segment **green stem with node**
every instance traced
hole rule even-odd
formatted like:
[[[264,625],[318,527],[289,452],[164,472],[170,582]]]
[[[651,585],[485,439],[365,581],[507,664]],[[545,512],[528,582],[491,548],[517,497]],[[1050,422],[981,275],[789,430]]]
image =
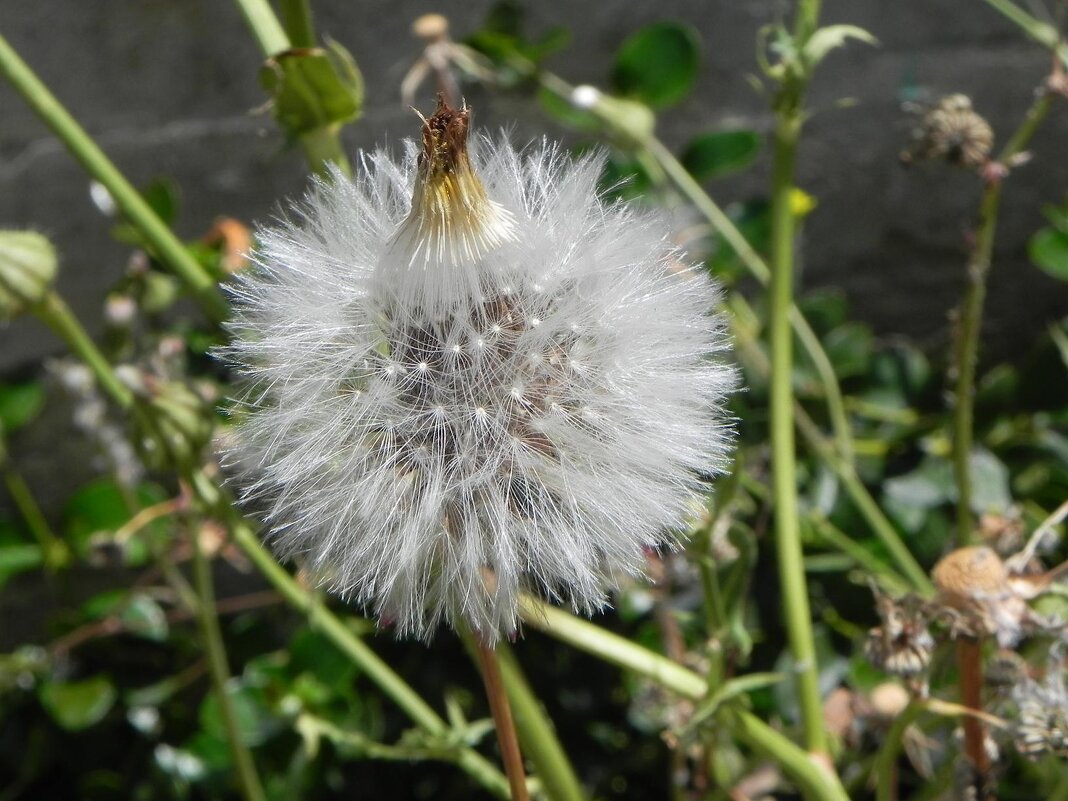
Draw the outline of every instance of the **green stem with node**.
[[[187,285],[207,316],[216,322],[227,317],[228,307],[211,275],[203,268],[111,161],[2,36],[0,36],[0,70],[24,100],[53,132],[90,175],[106,188],[123,214],[140,233],[162,263]]]
[[[708,684],[700,675],[674,661],[564,611],[524,595],[520,603],[521,614],[526,624],[554,638],[605,661],[643,676],[682,697],[700,702],[708,696]],[[825,764],[800,748],[787,737],[744,709],[732,707],[723,711],[717,722],[729,727],[733,734],[755,749],[773,758],[807,798],[817,801],[848,801],[848,797],[838,779]]]
[[[979,220],[974,249],[967,266],[965,294],[960,309],[955,340],[954,365],[955,371],[952,431],[954,473],[957,489],[956,525],[957,545],[962,547],[975,541],[976,534],[972,510],[973,494],[970,468],[974,434],[974,396],[979,344],[988,273],[991,267],[1003,182],[1000,176],[989,181],[984,190],[979,211]],[[1054,95],[1046,91],[1040,91],[1024,120],[997,157],[997,163],[1009,169],[1014,158],[1024,150],[1052,105]]]
[[[295,47],[315,47],[316,38],[310,9],[307,0],[287,0],[282,4],[286,27],[280,20],[267,0],[235,0],[265,58],[269,59]],[[330,177],[329,165],[333,165],[345,175],[351,177],[352,169],[340,140],[338,125],[326,125],[301,134],[297,138],[310,168],[321,177]]]

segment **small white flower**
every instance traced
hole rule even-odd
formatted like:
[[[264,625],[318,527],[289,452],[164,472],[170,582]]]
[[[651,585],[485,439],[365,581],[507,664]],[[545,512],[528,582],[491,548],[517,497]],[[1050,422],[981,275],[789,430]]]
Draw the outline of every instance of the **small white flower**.
[[[642,571],[644,549],[672,542],[705,478],[723,468],[731,437],[722,406],[737,377],[722,360],[727,344],[715,286],[697,269],[681,271],[660,218],[598,199],[599,156],[572,161],[549,144],[518,153],[504,141],[480,140],[469,161],[466,141],[469,112],[441,106],[424,125],[422,151],[398,164],[382,153],[363,156],[359,178],[318,184],[293,220],[261,232],[258,269],[239,279],[233,343],[225,353],[249,380],[245,401],[234,411],[238,426],[234,465],[258,465],[244,487],[245,498],[265,503],[274,543],[282,555],[297,556],[333,591],[364,603],[404,633],[427,637],[440,619],[471,624],[488,642],[516,630],[518,593],[531,590],[587,612],[601,606],[618,576]]]

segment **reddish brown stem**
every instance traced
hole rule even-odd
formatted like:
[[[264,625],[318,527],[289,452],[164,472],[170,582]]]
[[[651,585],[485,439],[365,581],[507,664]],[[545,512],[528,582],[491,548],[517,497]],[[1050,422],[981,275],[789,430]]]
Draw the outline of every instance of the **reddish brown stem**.
[[[971,709],[981,712],[983,708],[982,697],[983,676],[982,661],[982,640],[963,637],[957,641],[957,655],[962,704]],[[993,794],[983,789],[987,783],[991,764],[985,744],[985,734],[983,722],[977,716],[969,715],[963,718],[963,723],[965,752],[975,771],[978,796],[982,801],[994,801]]]
[[[525,771],[510,707],[504,688],[495,650],[485,644],[476,631],[475,636],[477,643],[479,659],[487,697],[496,729],[503,763],[510,787],[512,801],[529,801]]]

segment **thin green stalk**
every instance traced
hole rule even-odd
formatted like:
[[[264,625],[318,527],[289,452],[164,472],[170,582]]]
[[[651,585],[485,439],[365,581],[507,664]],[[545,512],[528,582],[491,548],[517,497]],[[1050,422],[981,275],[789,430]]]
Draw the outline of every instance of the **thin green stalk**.
[[[34,313],[55,331],[75,355],[81,359],[92,371],[102,389],[116,401],[120,407],[129,408],[133,403],[134,397],[129,388],[120,381],[113,368],[91,339],[64,301],[55,291],[48,291],[41,302],[33,306]]]
[[[902,747],[904,735],[907,729],[919,716],[924,706],[913,702],[895,720],[886,734],[873,766],[873,771],[876,783],[876,801],[897,801],[897,767],[898,757]]]
[[[548,798],[554,801],[582,801],[586,798],[581,785],[542,705],[528,683],[513,651],[504,643],[497,645],[498,660],[524,754],[534,766],[535,774]],[[474,643],[470,637],[464,637],[465,645],[474,657]]]
[[[274,12],[268,0],[235,0],[260,48],[266,57],[271,57],[292,47],[290,39],[278,18]]]
[[[213,278],[196,260],[84,130],[4,39],[0,35],[0,71],[27,103],[60,140],[91,176],[105,186],[126,218],[142,235],[162,262],[188,286],[208,317],[217,321],[227,317],[228,308]]]
[[[197,613],[215,695],[219,706],[239,785],[246,801],[265,801],[265,795],[250,752],[243,740],[232,699],[227,690],[230,677],[225,648],[216,610],[211,566],[196,531],[192,531],[191,538],[193,546],[194,568],[194,583],[197,594]]]
[[[774,136],[771,223],[771,278],[769,313],[769,332],[771,356],[770,394],[770,418],[773,500],[776,544],[783,609],[789,644],[795,667],[799,703],[806,745],[812,753],[825,753],[827,747],[822,714],[818,667],[804,569],[797,505],[797,482],[794,431],[792,372],[792,334],[789,319],[793,290],[794,217],[790,202],[792,193],[797,144],[801,125],[800,112],[797,108],[778,113]]]
[[[974,438],[974,398],[976,371],[987,279],[991,267],[1003,182],[998,179],[989,182],[983,192],[975,246],[967,267],[967,284],[959,315],[955,346],[955,369],[953,423],[953,463],[957,489],[956,532],[958,548],[973,543],[977,537],[973,518],[972,501],[973,496],[970,465]],[[1053,95],[1048,92],[1041,92],[1020,126],[998,156],[998,161],[1007,167],[1014,157],[1024,149],[1051,107]]]
[[[1068,773],[1065,773],[1055,786],[1049,797],[1049,801],[1068,801]]]
[[[430,735],[445,736],[449,733],[448,724],[397,674],[335,615],[312,594],[299,585],[263,546],[249,525],[239,522],[232,527],[233,538],[266,579],[294,608],[308,616],[310,624],[359,667],[363,675],[375,684],[418,726]],[[455,761],[458,766],[499,797],[508,798],[508,783],[506,777],[490,762],[473,749],[465,747],[459,751]]]
[[[52,530],[27,484],[20,474],[11,467],[5,467],[3,471],[5,484],[12,499],[28,529],[40,545],[44,564],[49,573],[65,567],[70,558],[70,549]]]
[[[526,624],[576,648],[620,667],[633,671],[686,698],[699,701],[706,697],[709,685],[696,673],[669,659],[564,611],[524,595],[520,603],[521,614]],[[748,744],[773,758],[808,798],[820,801],[849,801],[836,776],[788,738],[747,711],[736,709],[719,719],[722,724],[728,725],[733,733]]]
[[[1023,30],[1030,38],[1054,52],[1063,64],[1068,68],[1068,46],[1055,26],[1038,19],[1020,7],[1011,0],[985,0],[985,2]]]
[[[316,47],[316,40],[310,0],[280,0],[279,4],[281,11],[282,25],[293,47],[306,48]]]

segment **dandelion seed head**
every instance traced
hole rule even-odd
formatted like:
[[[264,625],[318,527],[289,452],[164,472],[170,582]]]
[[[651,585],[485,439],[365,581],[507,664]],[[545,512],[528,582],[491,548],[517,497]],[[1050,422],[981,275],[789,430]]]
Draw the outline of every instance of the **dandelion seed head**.
[[[370,607],[404,635],[428,636],[440,621],[469,624],[490,642],[516,631],[519,593],[532,592],[588,613],[601,606],[620,575],[641,573],[645,549],[672,543],[705,479],[724,468],[731,432],[722,406],[737,377],[724,360],[727,343],[716,287],[694,268],[682,274],[669,270],[678,260],[659,217],[602,201],[596,192],[601,156],[572,161],[549,143],[518,152],[504,140],[480,139],[469,156],[466,142],[469,111],[440,108],[424,125],[422,145],[400,164],[382,153],[363,156],[358,178],[318,184],[294,218],[262,231],[256,269],[237,278],[233,343],[224,354],[246,379],[245,394],[235,408],[236,436],[228,460],[244,470],[238,479],[245,499],[262,507],[278,553],[303,559],[308,571],[332,591]]]

